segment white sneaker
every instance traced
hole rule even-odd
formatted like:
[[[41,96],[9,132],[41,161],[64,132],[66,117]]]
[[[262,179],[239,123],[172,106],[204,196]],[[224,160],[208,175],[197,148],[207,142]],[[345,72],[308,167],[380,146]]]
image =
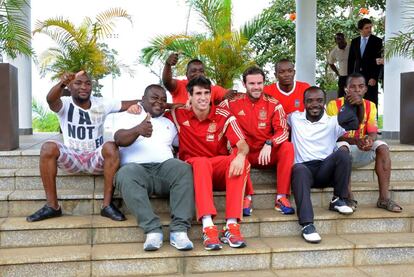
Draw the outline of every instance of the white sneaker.
[[[330,203],[329,207],[329,211],[330,210],[336,211],[342,214],[349,215],[353,213],[355,211],[350,207],[348,206],[345,200],[334,196]]]
[[[312,243],[318,243],[321,241],[321,237],[320,236],[317,232],[315,226],[311,223],[302,228],[302,236],[305,240],[306,241]]]
[[[146,240],[143,246],[143,249],[146,251],[154,251],[160,249],[163,243],[163,235],[162,233],[154,232],[152,233],[148,233],[146,236]]]
[[[187,232],[171,232],[170,235],[170,244],[179,250],[189,250],[193,249],[193,244],[188,237]]]

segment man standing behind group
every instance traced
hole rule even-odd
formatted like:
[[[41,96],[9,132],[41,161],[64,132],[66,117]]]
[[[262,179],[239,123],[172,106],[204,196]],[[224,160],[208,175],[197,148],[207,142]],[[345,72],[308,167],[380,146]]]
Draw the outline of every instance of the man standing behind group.
[[[171,94],[172,95],[173,103],[186,104],[189,98],[187,93],[186,87],[189,81],[197,77],[201,76],[205,76],[204,64],[201,60],[195,59],[188,62],[186,69],[186,78],[188,79],[182,80],[174,79],[172,76],[172,67],[176,65],[178,61],[178,53],[172,53],[168,58],[165,63],[162,75],[162,80],[164,85]],[[211,97],[213,105],[222,101],[227,91],[228,90],[219,86],[211,86]]]
[[[126,220],[124,216],[111,202],[113,191],[113,177],[119,166],[119,154],[117,146],[112,142],[104,142],[103,132],[105,119],[108,114],[125,110],[138,101],[122,101],[95,97],[91,96],[92,88],[92,82],[89,76],[83,70],[76,74],[70,73],[63,74],[59,83],[52,87],[47,96],[47,101],[50,109],[58,115],[64,143],[56,141],[47,141],[42,145],[39,162],[41,179],[46,193],[47,204],[33,214],[27,217],[27,221],[31,222],[59,216],[63,213],[58,201],[56,187],[56,176],[58,167],[68,172],[73,173],[83,172],[104,175],[104,197],[100,215],[119,221]],[[72,96],[62,96],[65,86],[70,92]]]
[[[286,59],[282,59],[275,64],[275,75],[277,82],[264,87],[264,93],[265,93],[273,97],[279,101],[283,107],[286,114],[289,114],[295,111],[304,111],[303,98],[303,92],[310,86],[307,82],[294,81],[295,73],[294,64],[290,60]]]
[[[177,133],[175,126],[171,121],[163,116],[167,99],[165,90],[160,85],[150,85],[145,90],[142,100],[142,109],[147,113],[135,114],[124,114],[117,119],[118,127],[123,128],[117,131],[114,136],[116,144],[120,146],[121,162],[122,167],[116,175],[116,186],[121,192],[126,205],[136,218],[140,227],[142,227],[146,235],[146,240],[144,244],[144,250],[148,251],[160,249],[163,241],[163,234],[160,219],[154,212],[149,201],[149,195],[169,195],[171,211],[170,238],[170,244],[180,250],[189,250],[193,248],[193,244],[188,238],[187,234],[194,211],[193,179],[191,166],[177,159],[173,159],[172,145]]]
[[[226,191],[226,204],[225,213],[226,225],[222,233],[221,241],[237,248],[247,246],[240,231],[240,227],[238,223],[242,218],[242,208],[243,196],[250,166],[246,158],[249,148],[235,117],[227,109],[211,106],[211,82],[202,75],[189,81],[187,88],[190,95],[191,108],[174,108],[171,113],[171,118],[176,125],[179,133],[179,158],[191,164],[193,168],[195,197],[197,220],[202,220],[203,230],[203,242],[205,250],[217,250],[222,248],[219,238],[219,232],[212,219],[217,213],[214,203],[213,194],[213,189]],[[227,145],[228,141],[233,149],[232,155],[228,154]]]
[[[376,36],[372,34],[372,21],[366,18],[364,18],[358,21],[358,29],[360,33],[359,37],[352,39],[350,47],[348,61],[348,75],[355,73],[361,73],[366,80],[366,84],[368,88],[367,92],[363,98],[375,103],[376,107],[378,107],[378,81],[380,70],[380,65],[377,64],[376,59],[381,58],[382,44],[382,40]]]
[[[289,202],[291,174],[294,156],[293,147],[292,143],[288,141],[289,135],[286,116],[282,106],[277,100],[270,96],[263,94],[263,90],[265,78],[264,72],[259,67],[249,67],[243,74],[243,83],[246,89],[246,94],[238,94],[234,100],[225,100],[220,105],[229,108],[238,121],[245,135],[250,149],[248,159],[253,168],[276,168],[277,174],[277,195],[275,201],[275,209],[284,214],[293,214],[294,210]]]
[[[348,71],[347,72],[348,63],[349,49],[350,47],[347,42],[343,33],[337,33],[335,36],[335,42],[337,45],[330,53],[328,57],[328,63],[333,71],[334,71],[338,78],[338,98],[343,97],[345,94],[344,88],[345,88]],[[334,64],[337,63],[338,67]]]

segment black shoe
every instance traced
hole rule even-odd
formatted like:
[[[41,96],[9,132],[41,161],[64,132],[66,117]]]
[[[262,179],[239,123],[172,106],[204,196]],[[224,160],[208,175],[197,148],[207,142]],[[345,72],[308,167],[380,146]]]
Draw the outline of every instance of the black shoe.
[[[110,218],[111,219],[115,221],[122,221],[126,220],[125,216],[123,215],[121,211],[117,210],[119,209],[111,203],[111,204],[101,209],[101,216]]]
[[[62,215],[62,211],[60,205],[59,208],[57,210],[51,207],[49,207],[46,203],[43,207],[31,215],[26,218],[27,221],[30,222],[40,221],[46,219],[56,217],[58,217]]]

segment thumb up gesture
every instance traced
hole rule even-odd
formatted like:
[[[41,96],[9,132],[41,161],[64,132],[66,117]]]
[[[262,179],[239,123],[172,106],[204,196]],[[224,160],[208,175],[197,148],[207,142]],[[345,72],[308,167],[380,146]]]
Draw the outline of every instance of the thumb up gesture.
[[[151,114],[149,113],[147,113],[147,115],[145,119],[137,126],[138,132],[140,136],[149,137],[151,137],[153,129],[152,127],[151,118]]]

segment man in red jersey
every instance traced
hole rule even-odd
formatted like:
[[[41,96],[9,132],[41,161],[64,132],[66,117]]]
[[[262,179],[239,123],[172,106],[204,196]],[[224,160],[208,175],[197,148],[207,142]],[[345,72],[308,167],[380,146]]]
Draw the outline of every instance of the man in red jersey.
[[[246,158],[249,148],[235,117],[227,109],[211,106],[211,82],[202,75],[189,81],[187,88],[190,95],[191,108],[181,108],[173,109],[170,116],[177,128],[179,135],[179,158],[191,164],[193,168],[195,198],[197,215],[197,219],[202,221],[203,227],[203,243],[206,250],[217,250],[222,248],[219,238],[219,232],[212,219],[217,214],[213,198],[213,189],[226,191],[226,209],[225,213],[226,223],[221,241],[237,248],[247,246],[240,232],[240,226],[238,222],[242,217],[242,204],[246,181],[249,173],[250,165]],[[229,142],[233,149],[232,154],[228,155],[227,143]]]
[[[219,106],[227,107],[236,117],[245,135],[250,149],[248,159],[251,165],[256,168],[276,168],[277,172],[277,192],[275,208],[283,214],[293,214],[294,210],[291,205],[288,199],[290,192],[291,171],[294,159],[293,145],[288,140],[289,135],[286,116],[282,106],[277,100],[270,96],[263,94],[263,90],[265,77],[263,70],[257,67],[249,67],[243,74],[243,83],[246,89],[247,94],[238,94],[234,100],[225,100]],[[244,214],[246,215],[249,211],[245,211],[250,205],[244,205]],[[248,188],[245,194],[250,195]]]
[[[178,53],[172,53],[166,60],[162,75],[162,80],[164,85],[171,94],[174,103],[186,104],[189,98],[188,93],[186,89],[188,82],[194,78],[201,76],[205,76],[204,68],[204,64],[201,60],[195,59],[191,60],[187,65],[186,74],[187,79],[183,80],[174,79],[172,76],[172,66],[176,65],[178,61]],[[211,86],[211,97],[213,104],[221,102],[228,90],[220,86]]]
[[[303,93],[310,85],[307,83],[294,80],[295,74],[294,64],[287,59],[282,59],[275,64],[275,77],[277,78],[277,82],[270,85],[264,86],[264,93],[265,93],[275,98],[280,102],[283,107],[286,114],[289,114],[295,111],[303,112],[304,110]]]

